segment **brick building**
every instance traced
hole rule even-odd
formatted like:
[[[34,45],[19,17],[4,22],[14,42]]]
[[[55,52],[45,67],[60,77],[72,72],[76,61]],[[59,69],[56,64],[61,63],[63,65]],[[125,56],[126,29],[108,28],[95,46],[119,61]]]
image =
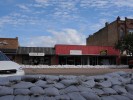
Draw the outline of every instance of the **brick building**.
[[[0,51],[1,51],[7,55],[11,60],[16,62],[20,64],[26,64],[30,65],[37,64],[42,64],[49,65],[53,64],[53,65],[57,64],[56,60],[54,59],[56,59],[54,55],[55,54],[54,52],[54,48],[52,47],[23,47],[19,46],[19,44],[18,37],[14,38],[0,38]]]
[[[120,52],[116,50],[111,46],[95,46],[77,45],[63,45],[59,44],[54,46],[55,47],[23,47],[19,46],[18,38],[0,38],[0,51],[1,51],[7,55],[10,59],[20,64],[31,65],[39,65],[37,64],[44,65],[82,65],[97,65],[108,64],[112,65],[117,64],[117,60],[119,53]]]
[[[89,36],[86,40],[86,45],[56,45],[53,47],[23,47],[19,46],[18,38],[0,38],[0,51],[4,52],[10,59],[15,61],[20,64],[26,64],[30,65],[35,64],[57,65],[59,64],[62,65],[92,65],[111,64],[109,65],[118,64],[128,64],[128,60],[132,59],[126,55],[122,55],[121,60],[120,57],[120,53],[119,51],[114,49],[114,44],[118,42],[117,41],[122,39],[125,35],[130,34],[128,33],[133,34],[133,19],[131,19],[125,18],[125,20],[121,20],[120,17],[117,17],[117,19],[111,23],[105,23],[105,27],[101,29],[97,32],[92,35]],[[38,61],[37,63],[35,62]]]
[[[129,19],[125,17],[125,20],[121,20],[119,16],[118,16],[116,20],[110,23],[106,22],[105,25],[105,27],[104,27],[92,35],[88,35],[90,36],[86,39],[86,44],[88,45],[103,46],[114,46],[115,42],[116,44],[118,40],[122,39],[125,35],[129,33],[133,33],[133,19]]]
[[[119,16],[118,16],[116,20],[110,23],[106,22],[105,25],[105,27],[104,27],[92,35],[89,36],[86,40],[86,45],[91,46],[89,45],[94,46],[110,46],[114,47],[115,43],[117,43],[119,39],[120,41],[125,35],[129,34],[133,34],[133,19],[128,19],[130,18],[125,17],[125,20],[121,20]],[[125,53],[121,54],[123,55],[119,55],[121,56],[120,61],[121,64],[128,64],[128,62],[131,58],[132,60],[132,57]]]
[[[57,63],[55,62],[54,61],[54,57],[55,53],[53,52],[55,52],[53,47],[19,47],[17,51],[16,59],[17,57],[16,61],[17,63],[29,65],[35,65],[39,64],[44,65],[52,65],[50,64],[54,65]]]
[[[17,52],[17,50],[19,46],[19,44],[18,37],[14,38],[0,38],[0,51],[1,51],[7,55],[10,59],[15,61],[15,57],[17,56],[15,56]]]
[[[109,65],[113,65],[117,64],[117,60],[119,53],[119,51],[114,49],[112,46],[94,46],[78,45],[55,45],[55,56],[56,54],[58,64],[63,65],[107,65],[105,64]]]

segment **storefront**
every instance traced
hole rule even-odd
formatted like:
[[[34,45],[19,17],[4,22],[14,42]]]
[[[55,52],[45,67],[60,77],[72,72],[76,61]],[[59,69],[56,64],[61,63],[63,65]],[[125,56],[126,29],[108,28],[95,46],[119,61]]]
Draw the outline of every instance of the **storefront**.
[[[59,63],[61,65],[113,65],[117,64],[117,58],[119,54],[119,51],[118,51],[114,49],[112,48],[114,47],[104,46],[93,46],[77,45],[56,45],[55,48],[56,55],[58,55]]]
[[[23,64],[30,65],[51,65],[51,58],[53,57],[54,53],[54,48],[50,48],[49,46],[49,48],[45,47],[20,47],[19,46],[18,51],[17,53],[19,57],[17,58],[20,58],[21,61],[19,61]]]
[[[14,38],[0,38],[0,50],[4,53],[12,60],[20,64],[31,65],[70,65],[107,65],[124,64],[128,64],[128,60],[132,59],[130,58],[132,57],[124,56],[120,57],[120,53],[117,49],[116,51],[113,46],[96,46],[78,45],[56,45],[53,47],[19,47],[18,37]]]
[[[90,59],[89,64],[90,65],[116,65],[117,63],[116,58],[117,60],[117,56],[104,56],[99,55],[95,56],[89,56],[89,61]]]
[[[87,65],[87,56],[75,55],[68,55],[62,56],[64,55],[61,56],[60,54],[59,59],[59,64],[62,65]]]

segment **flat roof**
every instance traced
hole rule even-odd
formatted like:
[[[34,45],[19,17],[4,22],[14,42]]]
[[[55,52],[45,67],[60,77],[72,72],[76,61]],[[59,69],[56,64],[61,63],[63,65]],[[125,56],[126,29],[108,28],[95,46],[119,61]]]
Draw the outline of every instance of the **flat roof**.
[[[53,47],[19,47],[17,51],[17,54],[23,54],[36,53],[44,53],[50,55],[54,55],[55,53],[55,51]]]

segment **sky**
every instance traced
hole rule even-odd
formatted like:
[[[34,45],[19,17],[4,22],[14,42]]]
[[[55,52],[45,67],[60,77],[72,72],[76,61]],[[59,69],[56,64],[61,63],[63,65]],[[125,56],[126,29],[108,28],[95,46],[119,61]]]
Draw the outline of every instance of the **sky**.
[[[109,22],[109,23],[115,20],[119,15],[122,21],[126,18],[125,17],[129,18],[133,18],[133,0],[0,0],[0,37],[5,38],[13,38],[18,37],[20,46],[41,47],[52,47],[56,44],[76,44],[85,45],[86,43],[86,39],[87,37],[105,26],[105,22]]]

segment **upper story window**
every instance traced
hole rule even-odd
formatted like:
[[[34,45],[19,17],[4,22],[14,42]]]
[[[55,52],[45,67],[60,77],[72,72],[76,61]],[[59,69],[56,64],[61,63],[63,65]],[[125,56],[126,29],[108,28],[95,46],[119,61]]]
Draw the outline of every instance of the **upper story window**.
[[[128,34],[133,34],[133,29],[129,29],[128,32]]]
[[[124,29],[122,28],[120,28],[120,33],[119,31],[120,39],[122,39],[124,37],[125,33],[124,34]]]

